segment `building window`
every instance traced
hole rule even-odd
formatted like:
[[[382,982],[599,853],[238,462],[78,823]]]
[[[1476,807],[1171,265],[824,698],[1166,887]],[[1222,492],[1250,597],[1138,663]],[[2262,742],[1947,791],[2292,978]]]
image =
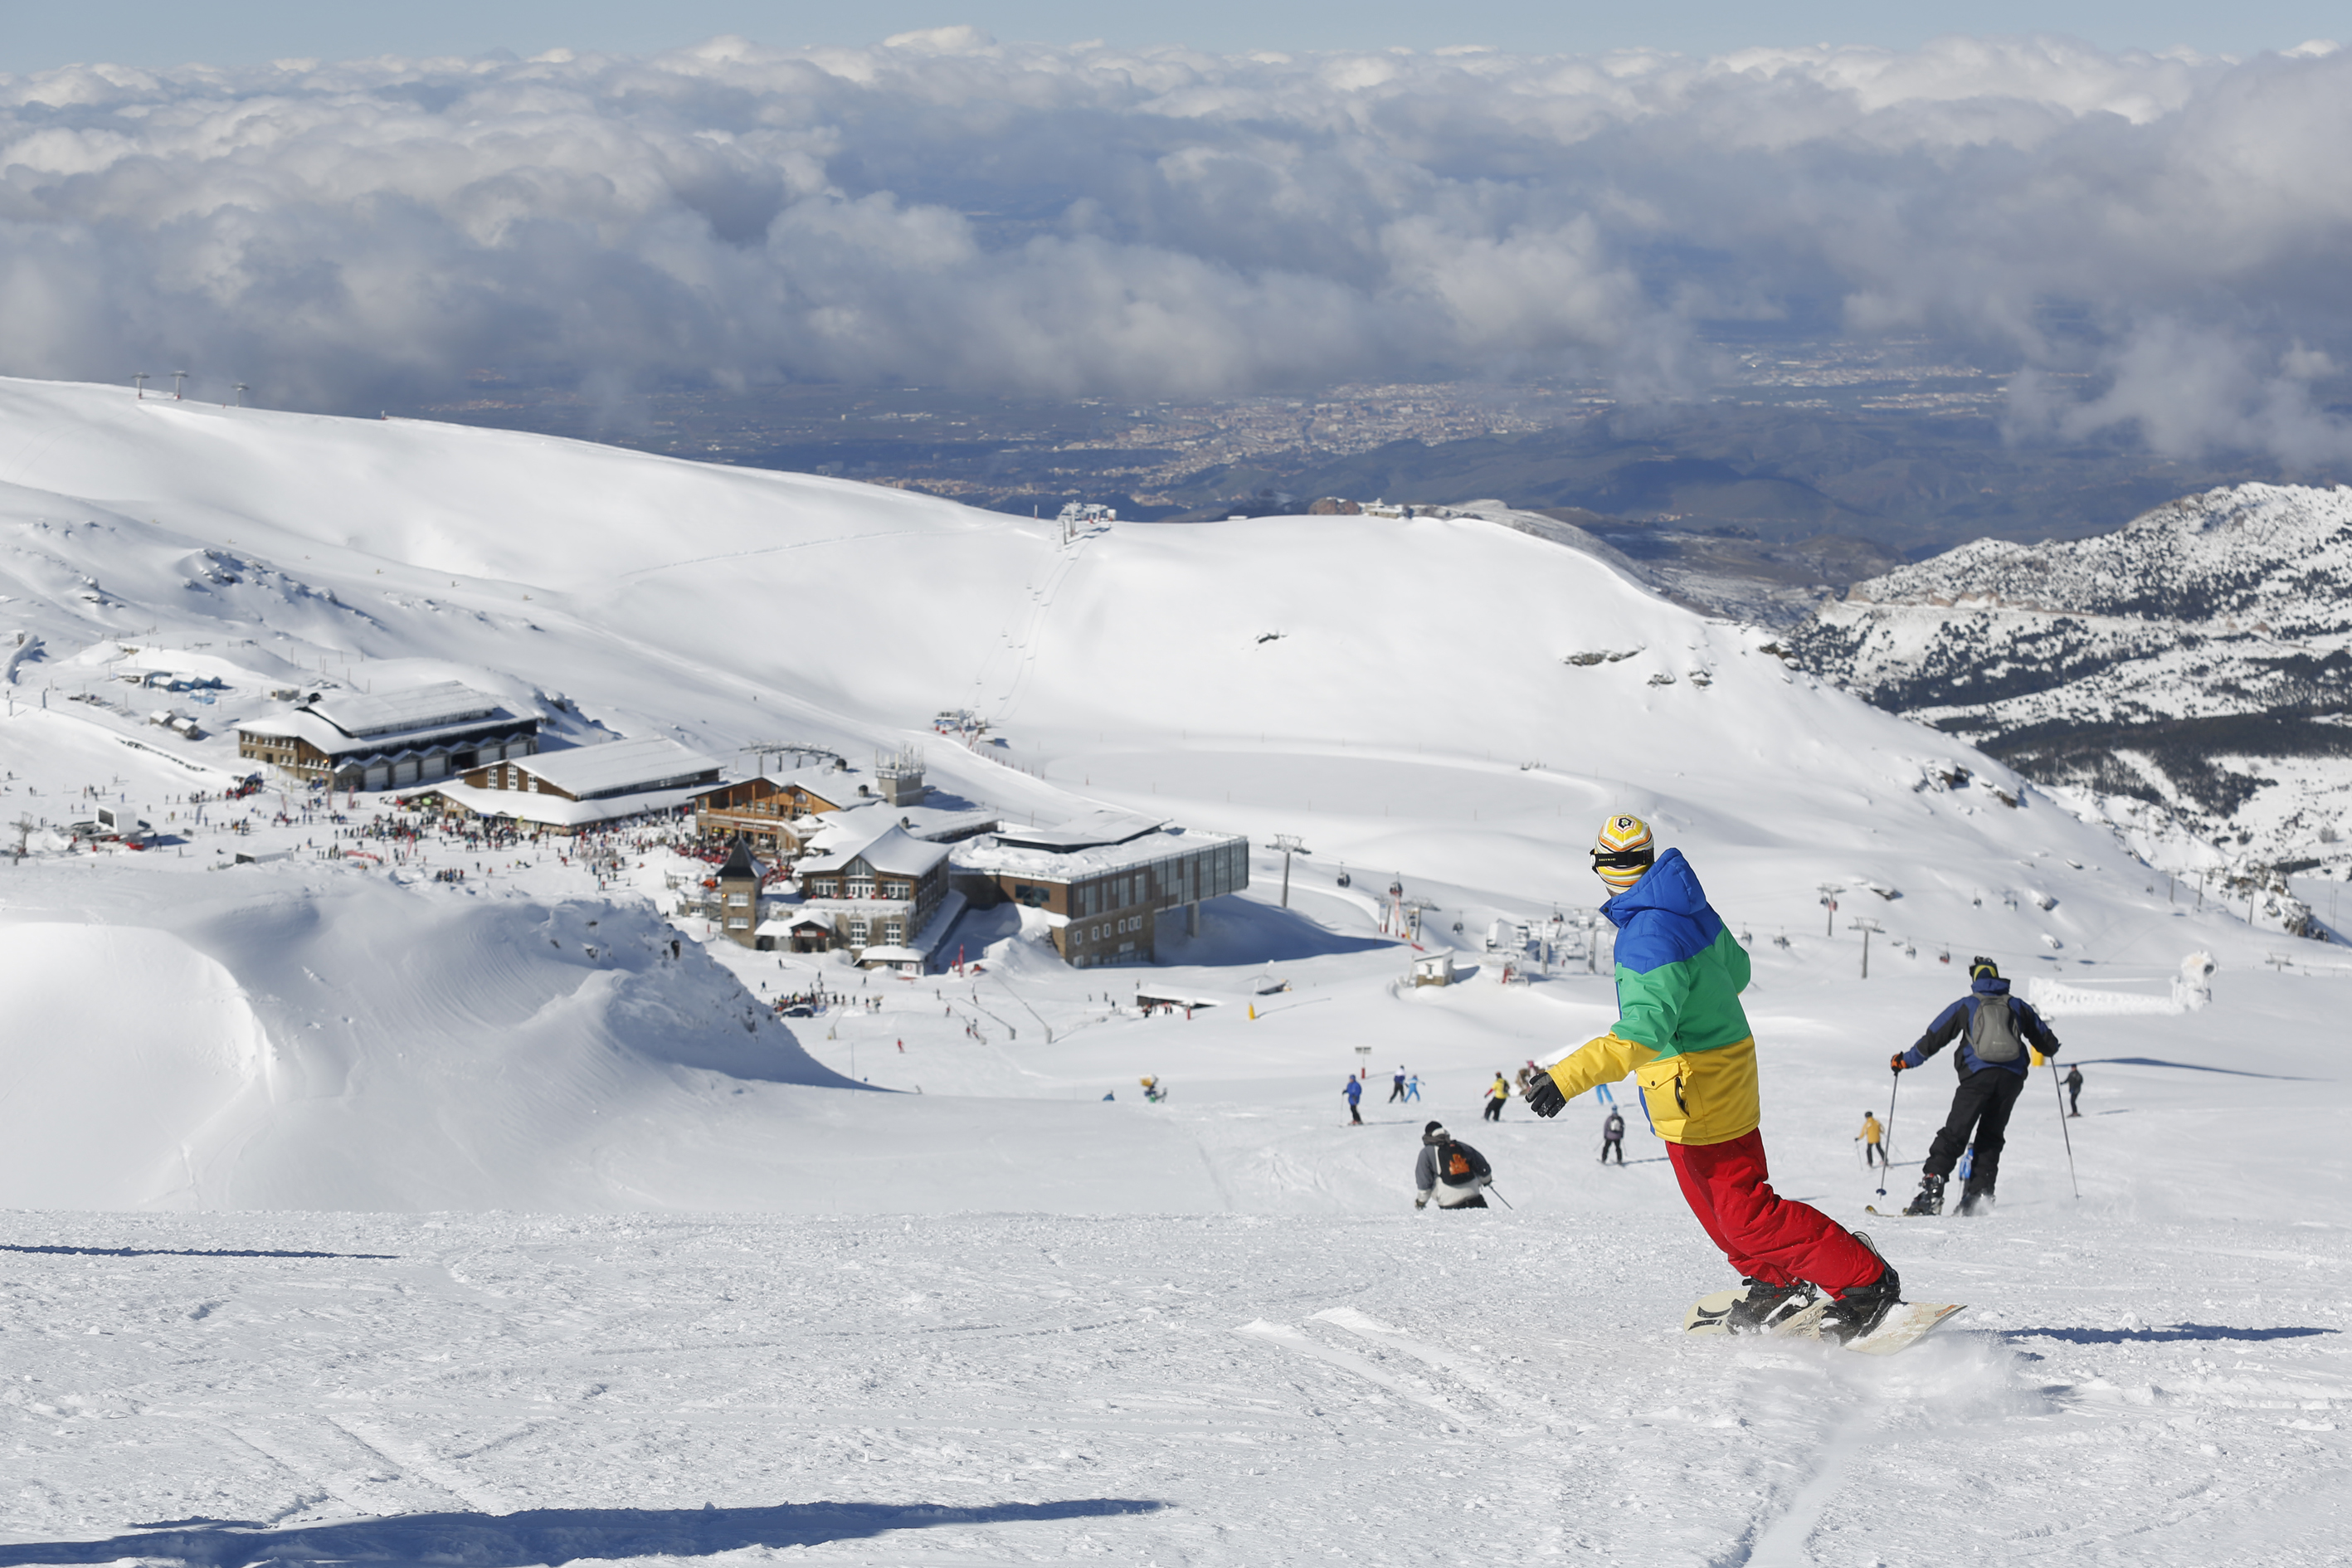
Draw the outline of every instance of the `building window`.
[[[900,944],[904,938],[904,931],[903,922],[896,918],[884,922],[884,940],[887,944],[895,945]]]
[[[854,945],[865,945],[867,941],[869,929],[867,921],[862,917],[852,919],[849,922],[849,941]]]
[[[820,879],[812,882],[811,889],[814,896],[821,898],[832,898],[836,896],[837,882],[831,879]]]
[[[739,908],[747,907],[750,901],[750,894],[742,891],[734,891],[728,895],[727,901],[730,906]]]
[[[750,921],[748,917],[740,916],[730,916],[726,922],[729,930],[742,930],[749,929]]]
[[[910,897],[909,885],[902,881],[891,881],[883,884],[883,895],[887,900],[904,900]]]
[[[871,899],[874,895],[874,882],[870,875],[858,874],[850,876],[847,882],[849,898],[856,899]]]

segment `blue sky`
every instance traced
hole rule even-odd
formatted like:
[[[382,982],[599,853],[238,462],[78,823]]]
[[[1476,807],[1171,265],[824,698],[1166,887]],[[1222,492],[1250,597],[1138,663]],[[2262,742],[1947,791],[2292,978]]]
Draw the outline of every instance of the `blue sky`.
[[[153,68],[194,61],[233,66],[292,56],[351,58],[385,53],[535,53],[556,46],[643,53],[734,32],[769,44],[870,43],[899,31],[969,22],[1003,39],[1066,43],[1097,37],[1126,47],[1171,41],[1217,51],[1486,45],[1516,51],[1582,52],[1645,45],[1703,53],[1755,44],[1840,43],[1911,47],[1938,34],[2069,34],[2108,49],[2188,47],[2205,53],[2245,54],[2352,34],[2343,5],[2314,0],[2252,0],[2226,6],[2171,0],[1985,0],[1967,5],[1818,0],[1765,7],[1720,0],[1654,0],[1642,6],[1538,0],[1329,0],[1274,5],[1245,0],[1193,0],[1181,6],[1106,5],[1087,0],[887,0],[855,5],[787,0],[394,0],[365,5],[344,0],[103,0],[74,5],[49,0],[0,0],[0,71],[18,72],[97,59]]]

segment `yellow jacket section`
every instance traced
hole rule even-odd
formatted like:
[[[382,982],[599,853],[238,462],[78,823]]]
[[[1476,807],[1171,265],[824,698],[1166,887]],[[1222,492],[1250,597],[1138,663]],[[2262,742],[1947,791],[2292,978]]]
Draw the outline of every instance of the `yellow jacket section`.
[[[1717,1144],[1744,1136],[1760,1122],[1760,1105],[1753,1037],[1719,1048],[1662,1058],[1649,1047],[1611,1033],[1592,1040],[1548,1069],[1560,1093],[1570,1099],[1633,1073],[1638,1079],[1653,1128],[1666,1142],[1693,1145]]]

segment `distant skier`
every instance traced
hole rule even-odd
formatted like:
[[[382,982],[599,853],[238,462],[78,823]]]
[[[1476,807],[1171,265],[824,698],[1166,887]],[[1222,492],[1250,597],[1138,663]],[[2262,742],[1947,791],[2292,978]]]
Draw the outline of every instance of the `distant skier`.
[[[1922,1185],[1904,1213],[1933,1215],[1942,1212],[1946,1182],[1965,1149],[1974,1144],[1974,1159],[1964,1183],[1959,1213],[1968,1216],[1989,1211],[1993,1199],[2007,1121],[2025,1082],[2031,1061],[2028,1042],[2048,1058],[2058,1054],[2060,1043],[2031,1006],[2012,996],[1992,959],[1978,956],[1970,962],[1970,993],[1940,1014],[1913,1047],[1890,1058],[1895,1073],[1916,1068],[1956,1039],[1962,1043],[1955,1059],[1959,1080],[1945,1126],[1937,1134],[1923,1166]]]
[[[2063,1082],[2069,1095],[2069,1117],[2079,1117],[2079,1096],[2084,1080],[2077,1064],[2071,1064]]]
[[[1419,1083],[1417,1074],[1409,1076],[1406,1085],[1405,1100],[1407,1103],[1417,1101],[1420,1098]]]
[[[1621,1112],[1612,1106],[1604,1121],[1603,1132],[1604,1142],[1600,1163],[1608,1163],[1612,1152],[1620,1166],[1624,1163],[1622,1146],[1625,1130],[1625,1123]]]
[[[1403,1068],[1400,1067],[1393,1076],[1391,1094],[1390,1098],[1390,1103],[1394,1103],[1405,1100],[1407,1075]]]
[[[1531,1110],[1548,1118],[1586,1090],[1637,1074],[1652,1126],[1664,1142],[1685,1197],[1708,1236],[1739,1271],[1748,1289],[1725,1321],[1731,1331],[1759,1332],[1806,1302],[1813,1287],[1830,1298],[1821,1321],[1822,1334],[1841,1342],[1870,1332],[1901,1298],[1898,1275],[1864,1237],[1849,1233],[1809,1205],[1778,1196],[1770,1185],[1763,1144],[1754,1037],[1738,996],[1749,979],[1749,959],[1711,906],[1680,850],[1656,855],[1651,831],[1639,817],[1619,814],[1605,820],[1591,853],[1595,870],[1613,893],[1601,910],[1616,929],[1615,970],[1620,1016],[1610,1032],[1557,1058],[1527,1078],[1521,1088]]]
[[[1434,1194],[1440,1209],[1487,1207],[1482,1190],[1491,1184],[1491,1168],[1487,1161],[1471,1146],[1455,1141],[1440,1121],[1433,1121],[1426,1124],[1415,1167],[1416,1209],[1423,1208]]]
[[[1884,1129],[1870,1110],[1866,1110],[1863,1126],[1855,1140],[1864,1143],[1865,1169],[1874,1165],[1883,1167],[1886,1162],[1886,1153],[1883,1144]]]
[[[1484,1121],[1499,1122],[1503,1108],[1510,1094],[1509,1083],[1499,1070],[1487,1092],[1483,1116]]]
[[[1351,1074],[1347,1079],[1343,1089],[1349,1110],[1351,1125],[1363,1125],[1360,1113],[1359,1107],[1363,1091],[1361,1080]]]

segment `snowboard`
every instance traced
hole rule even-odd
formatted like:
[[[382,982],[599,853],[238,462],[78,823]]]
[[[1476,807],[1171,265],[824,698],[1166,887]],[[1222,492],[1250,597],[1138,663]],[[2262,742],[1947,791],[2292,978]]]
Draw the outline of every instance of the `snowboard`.
[[[1846,1342],[1843,1348],[1859,1353],[1885,1355],[1908,1348],[1951,1317],[1965,1310],[1965,1304],[1899,1302],[1870,1333]],[[1727,1335],[1724,1323],[1733,1304],[1742,1298],[1740,1290],[1723,1290],[1700,1299],[1687,1312],[1684,1327],[1685,1333]],[[1819,1297],[1807,1306],[1773,1324],[1768,1331],[1769,1336],[1822,1340],[1821,1322],[1829,1302],[1827,1297]]]

